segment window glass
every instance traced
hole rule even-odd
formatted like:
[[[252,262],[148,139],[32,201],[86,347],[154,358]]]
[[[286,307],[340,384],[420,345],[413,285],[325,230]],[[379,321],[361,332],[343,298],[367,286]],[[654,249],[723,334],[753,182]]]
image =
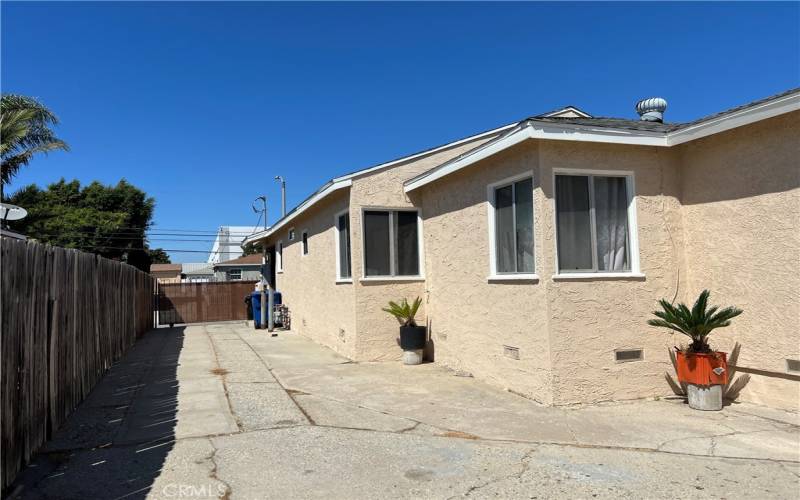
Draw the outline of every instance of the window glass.
[[[523,273],[534,273],[533,242],[533,189],[532,178],[514,183],[515,222],[516,250],[516,272]]]
[[[304,231],[302,234],[302,251],[303,255],[307,255],[308,253],[308,236],[307,232]]]
[[[594,202],[596,223],[597,260],[598,270],[607,271],[624,271],[629,270],[628,248],[628,198],[625,177],[597,177],[593,178],[594,186]]]
[[[390,261],[390,213],[385,211],[364,211],[364,220],[365,276],[387,276],[391,274]]]
[[[556,200],[559,271],[564,272],[618,272],[630,270],[630,248],[628,218],[629,194],[627,188],[627,178],[619,176],[560,175],[556,177]]]
[[[405,276],[415,276],[419,274],[419,270],[417,220],[417,213],[408,211],[399,211],[395,213],[396,219],[395,231],[396,247],[395,255],[396,263],[396,275]]]
[[[510,273],[515,272],[514,255],[515,250],[514,233],[513,192],[513,185],[509,185],[495,190],[495,218],[497,269],[497,273]]]
[[[337,220],[338,240],[339,278],[349,278],[352,276],[351,271],[351,254],[350,245],[349,222],[349,216],[347,212],[339,216]]]
[[[593,270],[592,256],[589,189],[589,178],[584,176],[558,175],[556,180],[557,237],[558,241],[558,259],[560,270]]]
[[[293,241],[295,238],[295,231],[293,228],[288,230],[288,239],[289,241]]]
[[[241,275],[241,269],[231,269],[228,273],[228,279],[231,280],[241,280],[242,276]]]
[[[276,250],[276,269],[281,272],[283,268],[282,263],[282,256],[283,246],[282,242],[278,242]]]

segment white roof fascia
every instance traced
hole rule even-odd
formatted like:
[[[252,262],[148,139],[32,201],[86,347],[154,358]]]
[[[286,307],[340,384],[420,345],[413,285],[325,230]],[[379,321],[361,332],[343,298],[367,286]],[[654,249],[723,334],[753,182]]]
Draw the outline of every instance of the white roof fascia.
[[[407,193],[504,150],[528,139],[542,139],[625,144],[667,147],[665,135],[661,133],[616,129],[607,129],[570,125],[555,125],[538,123],[534,121],[528,123],[518,130],[498,140],[428,174],[408,182],[403,189]]]
[[[242,241],[242,246],[267,238],[285,226],[294,219],[316,203],[333,192],[341,189],[350,187],[352,184],[352,179],[348,178],[343,180],[334,180],[324,189],[320,191],[297,207],[293,212],[280,220],[266,231],[262,231],[249,236]]]
[[[694,140],[766,119],[790,112],[800,110],[800,91],[768,102],[704,121],[696,124],[670,133],[667,137],[668,146],[673,146]]]
[[[340,180],[352,179],[359,176],[371,173],[377,170],[388,168],[403,163],[415,160],[415,159],[437,153],[444,150],[459,146],[463,144],[501,133],[510,129],[518,125],[518,121],[510,124],[478,134],[431,149],[384,163],[342,176],[333,179],[333,183]]]
[[[478,149],[453,162],[410,181],[403,188],[407,193],[472,164],[529,138],[553,140],[561,140],[666,147],[670,147],[790,112],[800,110],[800,93],[795,93],[778,99],[701,122],[691,126],[668,133],[594,127],[581,125],[556,125],[537,123],[534,119],[525,127],[502,138],[485,148]]]
[[[334,191],[351,186],[354,178],[410,161],[467,143],[504,132],[518,125],[518,121],[453,142],[431,149],[374,166],[332,179],[331,185],[322,190],[304,202],[286,217],[280,220],[266,231],[261,231],[248,236],[242,241],[241,246],[269,237],[276,231],[295,218],[302,212]]]

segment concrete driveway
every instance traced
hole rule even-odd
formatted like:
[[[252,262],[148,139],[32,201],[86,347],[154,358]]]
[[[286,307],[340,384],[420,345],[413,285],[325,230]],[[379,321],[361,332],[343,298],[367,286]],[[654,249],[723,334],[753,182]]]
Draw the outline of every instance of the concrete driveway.
[[[431,364],[409,368],[396,363],[354,363],[296,334],[283,332],[273,338],[240,322],[199,325],[151,331],[113,368],[10,490],[11,498],[87,499],[92,498],[242,498],[530,498],[797,498],[800,490],[800,419],[797,414],[744,404],[730,405],[721,412],[695,412],[679,401],[646,401],[550,409]]]

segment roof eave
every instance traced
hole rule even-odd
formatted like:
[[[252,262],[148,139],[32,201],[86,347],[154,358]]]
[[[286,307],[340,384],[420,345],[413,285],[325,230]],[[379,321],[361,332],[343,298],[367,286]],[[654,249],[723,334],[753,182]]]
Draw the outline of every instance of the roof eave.
[[[698,139],[794,111],[800,110],[800,91],[727,114],[712,118],[667,132],[656,132],[607,127],[593,127],[584,125],[564,124],[554,124],[531,119],[521,122],[519,129],[488,144],[483,145],[454,160],[448,161],[404,183],[404,191],[408,193],[528,139],[560,140],[665,147],[669,147]]]

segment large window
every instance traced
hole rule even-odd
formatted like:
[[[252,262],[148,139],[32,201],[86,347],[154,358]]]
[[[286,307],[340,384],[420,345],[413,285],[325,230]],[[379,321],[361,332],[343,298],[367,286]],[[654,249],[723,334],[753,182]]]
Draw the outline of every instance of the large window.
[[[364,245],[365,277],[371,277],[380,276],[384,277],[395,276],[419,276],[419,240],[418,215],[416,211],[365,210],[363,224],[364,230]]]
[[[242,270],[240,269],[230,269],[228,272],[228,280],[233,281],[237,281],[242,279]]]
[[[337,267],[337,279],[342,280],[350,280],[352,276],[351,265],[350,232],[349,213],[346,211],[336,215],[336,245]]]
[[[534,273],[533,199],[533,177],[524,176],[518,178],[491,185],[489,191],[491,208],[490,217],[490,243],[493,247],[491,269],[493,275],[530,275]]]
[[[591,273],[630,272],[632,268],[632,233],[628,214],[632,206],[632,177],[624,175],[557,174],[555,181],[558,264],[560,273]]]

